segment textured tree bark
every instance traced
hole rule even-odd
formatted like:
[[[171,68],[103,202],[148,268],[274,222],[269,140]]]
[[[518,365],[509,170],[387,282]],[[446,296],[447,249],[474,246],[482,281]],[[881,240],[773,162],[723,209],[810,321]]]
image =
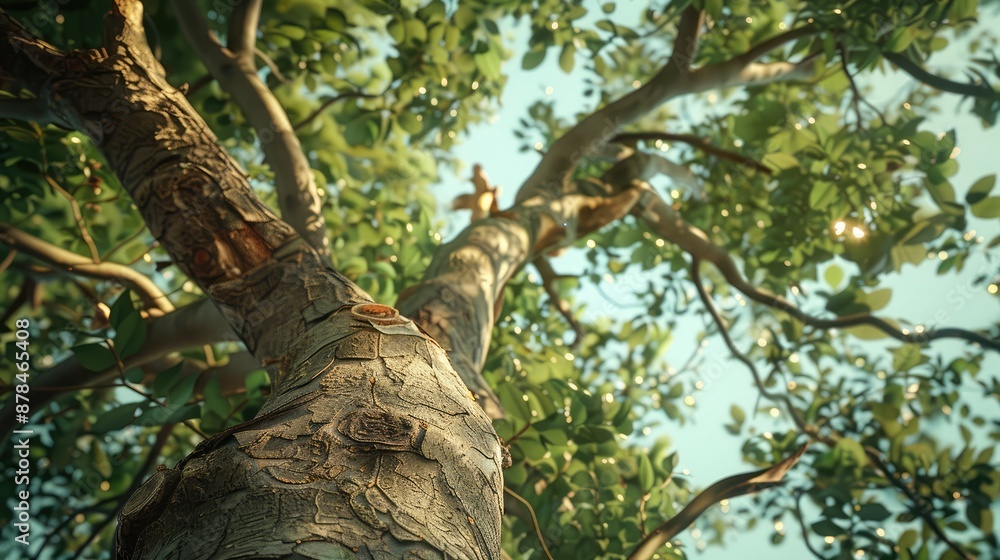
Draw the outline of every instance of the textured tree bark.
[[[5,86],[27,88],[47,103],[57,121],[87,133],[104,154],[155,235],[180,267],[210,296],[273,379],[272,395],[256,419],[209,439],[176,467],[159,471],[126,503],[119,521],[118,558],[498,558],[502,503],[501,446],[486,415],[471,397],[437,343],[392,308],[372,303],[367,294],[321,261],[320,257],[255,197],[245,177],[184,98],[163,79],[162,70],[145,43],[139,2],[118,0],[109,17],[106,50],[63,53],[35,39],[6,15],[0,13],[0,72]]]

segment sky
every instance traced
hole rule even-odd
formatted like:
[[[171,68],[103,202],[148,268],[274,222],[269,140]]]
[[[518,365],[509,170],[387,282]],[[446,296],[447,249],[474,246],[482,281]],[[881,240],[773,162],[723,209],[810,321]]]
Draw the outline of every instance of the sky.
[[[507,43],[515,54],[502,68],[509,79],[497,114],[490,122],[473,126],[452,153],[468,165],[458,175],[442,168],[441,184],[434,186],[447,226],[443,232],[446,240],[467,224],[468,214],[447,211],[453,197],[473,189],[468,179],[472,163],[481,163],[494,184],[502,186],[501,209],[511,203],[518,185],[528,176],[541,157],[533,151],[519,152],[520,141],[513,134],[532,102],[548,96],[555,99],[558,114],[568,117],[581,110],[592,108],[580,93],[584,89],[581,71],[569,76],[558,69],[557,56],[548,56],[540,68],[524,72],[519,64],[527,45],[527,25],[520,25]],[[677,469],[687,469],[696,486],[704,487],[717,480],[752,468],[741,462],[740,439],[728,434],[722,426],[729,421],[729,408],[734,403],[751,412],[758,403],[749,375],[741,365],[730,360],[720,338],[715,337],[705,351],[726,356],[729,376],[710,383],[697,393],[693,421],[680,428],[675,422],[662,425],[682,459]],[[893,299],[879,315],[929,324],[944,311],[945,323],[972,328],[987,325],[1000,314],[1000,302],[986,293],[985,287],[971,288],[971,278],[992,270],[981,255],[970,259],[963,273],[939,277],[934,273],[938,262],[932,258],[919,266],[909,266],[900,273],[887,275],[883,285],[893,288]],[[952,182],[960,192],[984,175],[998,172],[995,150],[998,131],[984,130],[977,118],[969,115],[968,101],[959,107],[957,96],[947,96],[939,103],[940,113],[928,119],[926,126],[934,131],[957,130],[960,170]],[[738,549],[740,557],[766,557],[776,560],[809,558],[797,528],[788,528],[789,536],[777,549],[770,543],[771,527],[767,521],[753,531],[728,534],[725,547],[710,546],[700,552],[695,549],[696,538],[688,530],[683,537],[690,557],[705,560],[730,559]],[[859,86],[868,91],[868,99],[883,107],[903,102],[901,82],[909,77],[891,71],[886,75],[860,79]],[[964,48],[951,48],[932,58],[931,70],[947,75],[963,65]],[[687,358],[695,346],[694,336],[677,336],[665,359],[677,363]],[[587,263],[571,252],[552,261],[558,272],[581,270]],[[988,239],[1000,232],[1000,223],[970,217],[970,228]],[[702,321],[693,315],[682,319],[674,332],[701,332]],[[632,12],[636,21],[647,3],[634,1],[618,2],[618,14]],[[981,18],[981,27],[1000,29],[1000,14],[995,7]],[[936,351],[953,352],[960,344],[945,341],[933,344]],[[754,420],[759,431],[767,430],[771,419],[758,416]],[[987,364],[987,370],[1000,371],[1000,360],[994,356]],[[615,291],[615,286],[605,284],[604,291]],[[773,420],[775,429],[781,426],[780,420]],[[594,3],[593,11],[599,11],[599,3]]]

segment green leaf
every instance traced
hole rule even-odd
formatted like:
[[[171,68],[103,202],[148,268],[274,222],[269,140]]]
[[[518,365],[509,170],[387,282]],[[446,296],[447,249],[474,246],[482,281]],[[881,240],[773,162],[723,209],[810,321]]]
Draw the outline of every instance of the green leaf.
[[[983,177],[976,181],[970,188],[965,197],[966,202],[970,205],[974,205],[987,197],[995,185],[996,181],[996,174]]]
[[[139,315],[135,309],[131,299],[131,295],[130,290],[126,289],[116,300],[111,306],[110,317],[110,324],[118,331],[119,325],[129,316],[134,314]]]
[[[655,483],[655,477],[651,461],[647,455],[644,454],[639,456],[639,471],[638,475],[641,490],[644,494],[649,492],[653,487]]]
[[[230,405],[228,400],[224,395],[221,388],[221,384],[218,377],[213,377],[205,384],[204,393],[204,410],[212,411],[224,418],[230,413]]]
[[[858,325],[850,327],[844,329],[844,332],[862,340],[878,340],[886,338],[888,335],[882,330],[870,325]]]
[[[173,408],[185,405],[192,395],[194,390],[194,387],[198,377],[197,375],[187,375],[180,378],[170,389],[167,398],[167,404]]]
[[[409,19],[404,23],[406,34],[407,42],[414,44],[424,44],[427,40],[427,28],[423,21],[416,19]]]
[[[995,196],[986,198],[976,203],[971,206],[971,211],[974,216],[985,219],[991,219],[1000,217],[1000,196]]]
[[[116,332],[114,339],[115,349],[122,359],[137,353],[142,347],[146,340],[147,334],[147,325],[138,312],[136,312],[125,317],[116,327]]]
[[[867,305],[871,311],[876,311],[885,307],[890,301],[892,294],[892,288],[883,288],[874,290],[865,294],[861,301]]]
[[[485,78],[492,80],[499,79],[502,75],[500,50],[494,47],[482,53],[475,54],[474,59],[477,67]]]
[[[922,363],[926,362],[927,358],[922,355],[920,347],[915,344],[907,343],[899,347],[894,351],[893,360],[893,369],[897,372],[905,372]]]
[[[745,422],[746,415],[743,409],[737,405],[733,404],[730,410],[731,415],[736,424],[741,425]]]
[[[824,272],[824,278],[827,284],[833,289],[837,289],[843,280],[844,278],[844,271],[838,266],[834,264],[829,266],[828,266]]]
[[[564,45],[559,58],[559,63],[560,67],[564,72],[569,73],[572,71],[575,61],[575,45],[571,42],[569,42]]]
[[[116,361],[112,352],[104,345],[100,343],[91,343],[73,347],[71,350],[79,363],[85,368],[91,371],[100,372],[108,369],[115,365]]]
[[[404,111],[397,116],[397,122],[403,130],[410,134],[417,134],[422,130],[423,126],[422,122],[418,120],[416,114],[410,111]]]
[[[132,368],[126,372],[125,376],[126,380],[130,383],[140,383],[144,380],[145,376],[145,372],[138,368]]]
[[[178,423],[187,420],[201,417],[201,407],[197,404],[189,404],[176,409],[164,420],[163,424]]]
[[[100,415],[91,428],[91,432],[97,434],[101,434],[120,429],[133,422],[136,417],[135,413],[142,403],[127,403],[116,407]]]
[[[832,204],[837,198],[837,190],[832,182],[817,181],[812,186],[809,197],[809,206],[815,210],[821,210],[826,208]]]
[[[896,28],[890,35],[884,46],[884,51],[897,53],[905,51],[913,41],[917,38],[918,28],[916,27],[901,26]]]
[[[799,162],[797,158],[789,154],[780,152],[768,154],[762,159],[764,164],[778,171],[786,169],[796,168],[799,166]]]
[[[344,139],[351,145],[357,146],[358,145],[370,147],[374,144],[378,137],[380,131],[380,127],[372,116],[368,115],[363,115],[348,123],[344,132]]]
[[[871,521],[882,521],[888,518],[892,514],[882,504],[876,503],[863,504],[858,511],[858,515],[861,519]]]
[[[543,47],[536,47],[535,49],[530,51],[525,54],[522,60],[522,69],[527,70],[533,69],[540,65],[544,60],[547,50]]]
[[[845,534],[847,530],[828,519],[822,519],[812,524],[812,529],[817,534],[824,537],[834,537]]]

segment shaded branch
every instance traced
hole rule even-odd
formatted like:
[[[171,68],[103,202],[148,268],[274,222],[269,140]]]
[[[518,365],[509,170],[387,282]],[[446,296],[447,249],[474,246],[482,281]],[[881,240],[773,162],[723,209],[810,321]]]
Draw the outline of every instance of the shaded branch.
[[[263,51],[257,47],[254,47],[254,54],[261,59],[269,69],[272,75],[281,83],[288,83],[289,79],[280,71],[280,69],[274,60]]]
[[[242,0],[235,5],[228,21],[227,48],[236,56],[251,61],[255,51],[256,37],[263,0]]]
[[[693,6],[688,6],[683,12],[680,20],[671,56],[667,63],[687,71],[697,54],[699,37],[704,23],[705,13]]]
[[[93,278],[118,281],[135,290],[147,307],[165,313],[173,311],[174,307],[167,297],[151,279],[137,271],[121,264],[106,262],[97,263],[92,260],[44,241],[10,225],[0,223],[0,242],[20,251],[27,253],[67,272]]]
[[[899,68],[914,78],[941,91],[974,97],[980,97],[990,99],[1000,99],[1000,94],[987,83],[977,84],[956,82],[931,73],[902,53],[890,53],[886,52],[882,55]]]
[[[863,117],[860,108],[860,104],[863,103],[876,113],[882,122],[883,126],[887,126],[887,120],[884,114],[861,94],[855,80],[848,67],[848,57],[846,48],[841,44],[839,47],[841,66],[844,73],[848,80],[852,93],[852,106],[856,116],[858,129],[863,129]]]
[[[248,4],[240,18],[235,12],[231,24],[237,28],[236,38],[243,47],[249,45],[248,50],[235,53],[224,47],[211,32],[196,0],[178,0],[175,4],[175,13],[182,31],[209,72],[233,98],[257,133],[265,158],[275,175],[275,187],[283,220],[290,224],[300,236],[316,250],[324,261],[329,261],[330,251],[321,201],[312,171],[287,115],[265,83],[258,76],[253,57],[253,34],[246,28],[259,17],[259,0],[249,0],[241,4]]]
[[[805,78],[811,74],[816,55],[811,55],[796,63],[784,62],[760,63],[756,62],[769,53],[793,41],[816,34],[819,30],[813,25],[805,25],[775,36],[760,43],[746,52],[727,61],[710,65],[696,70],[692,74],[693,90],[701,91],[738,85],[759,85],[779,81]]]
[[[294,126],[294,130],[300,130],[308,125],[321,115],[324,111],[332,105],[340,101],[353,98],[376,98],[380,95],[369,94],[359,91],[357,92],[346,92],[327,99],[322,102],[318,108],[317,108],[305,118]]]
[[[780,485],[785,474],[799,459],[807,449],[808,444],[799,449],[797,453],[768,468],[732,476],[718,481],[699,494],[676,515],[655,529],[641,541],[628,558],[632,560],[650,560],[662,546],[690,525],[708,509],[722,500],[758,492]]]
[[[515,200],[521,202],[539,194],[556,195],[566,190],[569,174],[585,156],[601,152],[603,145],[625,125],[637,119],[671,98],[689,92],[689,77],[691,73],[685,61],[689,63],[695,50],[695,45],[700,28],[701,14],[692,8],[683,12],[674,48],[666,64],[647,82],[638,88],[590,114],[553,142],[531,175],[522,185]]]
[[[65,128],[69,128],[69,124],[60,119],[43,100],[39,99],[7,98],[0,98],[0,118],[5,118],[35,122],[41,125],[52,124]]]
[[[681,142],[692,146],[711,155],[749,167],[769,175],[773,173],[770,168],[750,157],[715,146],[694,135],[662,132],[635,132],[619,134],[610,140],[614,142],[628,142],[661,140],[667,142]]]

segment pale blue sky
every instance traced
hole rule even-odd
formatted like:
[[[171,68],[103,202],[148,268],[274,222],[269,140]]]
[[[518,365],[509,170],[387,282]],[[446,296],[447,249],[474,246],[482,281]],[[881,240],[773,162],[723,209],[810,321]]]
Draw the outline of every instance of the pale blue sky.
[[[467,224],[467,213],[448,213],[445,209],[456,194],[472,190],[467,178],[472,163],[482,163],[493,183],[504,188],[501,207],[511,202],[518,185],[527,177],[541,156],[533,152],[519,152],[520,141],[513,136],[519,118],[527,117],[527,108],[550,88],[558,114],[569,117],[579,110],[590,108],[592,101],[582,97],[583,72],[568,76],[558,68],[556,56],[550,54],[541,67],[525,73],[519,64],[526,47],[527,28],[522,24],[513,39],[514,57],[503,66],[508,82],[500,110],[492,122],[472,127],[453,153],[469,165],[457,177],[444,169],[440,185],[434,187],[449,223],[443,232],[446,240]],[[664,427],[682,458],[678,469],[688,469],[696,485],[703,487],[720,478],[749,469],[741,463],[740,440],[728,434],[722,427],[729,419],[729,406],[734,403],[751,412],[758,401],[744,366],[730,360],[721,340],[716,337],[707,349],[721,358],[728,375],[710,383],[695,395],[698,403],[691,422],[683,427],[668,422]],[[933,322],[943,309],[946,324],[975,328],[987,325],[1000,314],[998,299],[987,294],[984,287],[969,288],[971,279],[991,269],[982,256],[970,258],[963,273],[939,278],[934,272],[938,261],[930,260],[918,267],[907,266],[901,274],[890,275],[884,284],[894,289],[894,297],[880,315],[926,324]],[[926,126],[934,132],[957,128],[960,170],[953,182],[959,192],[980,177],[1000,170],[995,152],[998,138],[997,130],[984,130],[977,119],[969,115],[968,102],[957,108],[958,98],[950,95],[940,102],[941,113],[928,119]],[[698,553],[688,532],[685,537],[690,557],[706,560],[767,557],[775,560],[808,558],[797,527],[788,527],[789,536],[778,549],[770,544],[770,523],[765,521],[756,532],[729,534],[726,547],[710,547]],[[901,82],[910,78],[893,72],[886,77],[864,78],[858,85],[872,88],[870,100],[883,103],[903,103]],[[695,346],[694,334],[701,330],[701,321],[693,316],[680,321],[666,361],[674,364],[685,360]],[[966,53],[957,47],[934,57],[932,69],[947,74],[961,65]],[[1000,223],[970,217],[970,228],[989,239],[1000,231]],[[558,271],[573,271],[587,265],[571,253],[552,261]],[[639,14],[647,6],[646,2],[619,2],[618,17],[625,10]],[[781,423],[758,415],[753,421],[759,431],[778,428]],[[994,9],[981,27],[1000,29],[1000,18]],[[945,341],[933,344],[934,351],[954,352],[958,344]],[[1000,360],[994,354],[985,371],[1000,371]],[[593,2],[592,9],[599,12],[600,2]],[[605,285],[605,291],[614,291],[614,286]],[[956,298],[967,303],[955,306]]]

